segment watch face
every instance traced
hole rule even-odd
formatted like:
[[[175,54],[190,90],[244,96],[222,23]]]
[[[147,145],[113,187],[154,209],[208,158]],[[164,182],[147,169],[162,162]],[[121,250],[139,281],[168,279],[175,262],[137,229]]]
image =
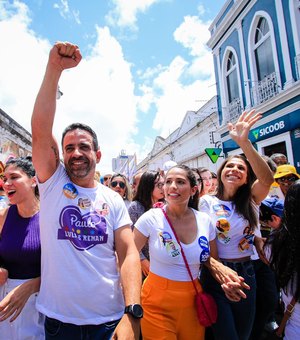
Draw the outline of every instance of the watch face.
[[[141,306],[137,304],[134,304],[132,307],[132,312],[133,316],[137,318],[141,318],[143,315],[143,310]]]

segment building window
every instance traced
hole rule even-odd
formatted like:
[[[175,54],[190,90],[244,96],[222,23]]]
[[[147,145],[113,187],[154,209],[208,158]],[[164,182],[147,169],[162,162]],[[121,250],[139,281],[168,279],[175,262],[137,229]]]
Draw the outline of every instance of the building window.
[[[295,48],[295,55],[296,53],[295,59],[296,79],[296,80],[300,80],[300,0],[290,0],[290,6],[291,24],[293,32],[293,36]]]
[[[237,77],[237,69],[236,60],[234,55],[231,51],[228,56],[227,64],[226,69],[226,79],[228,94],[228,100],[230,104],[234,99],[239,98],[238,78]]]
[[[257,78],[259,82],[275,71],[275,69],[273,57],[273,53],[271,41],[270,32],[269,26],[267,20],[263,17],[261,17],[258,22],[255,34],[255,42],[254,40],[255,45],[254,49],[256,66],[257,72]]]
[[[251,83],[251,100],[253,106],[260,104],[279,94],[280,82],[280,76],[278,79],[279,71],[279,66],[277,58],[277,53],[274,35],[273,25],[271,19],[267,13],[263,13],[255,18],[253,27],[249,36],[252,50],[253,51],[252,58],[252,77],[253,81]]]
[[[224,88],[226,88],[226,98],[224,98],[224,102],[226,106],[223,111],[223,121],[225,125],[229,122],[235,122],[240,115],[242,111],[241,96],[241,92],[239,74],[239,68],[237,54],[233,50],[228,48],[224,55],[223,64],[224,76],[223,80],[224,84]]]

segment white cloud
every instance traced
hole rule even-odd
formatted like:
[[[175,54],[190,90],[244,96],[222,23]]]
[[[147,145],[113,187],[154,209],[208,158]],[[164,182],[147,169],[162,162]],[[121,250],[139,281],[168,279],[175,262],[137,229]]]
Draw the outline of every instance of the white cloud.
[[[174,38],[177,42],[181,43],[184,47],[190,50],[191,56],[199,56],[204,54],[208,52],[208,48],[206,46],[206,42],[209,40],[210,36],[208,29],[210,22],[204,23],[199,17],[193,16],[184,16],[184,22],[175,30],[174,34]]]
[[[197,8],[197,9],[199,16],[201,16],[205,14],[206,12],[205,8],[203,4],[199,4]]]
[[[43,75],[38,71],[44,67],[49,49],[49,43],[45,40],[38,38],[28,27],[30,20],[27,7],[19,2],[15,2],[15,7],[12,5],[1,9],[0,30],[0,46],[2,46],[0,56],[0,104],[2,109],[12,116],[28,130],[30,125],[30,116],[32,109],[34,97],[36,94]]]
[[[164,137],[166,137],[177,128],[179,127],[185,115],[188,110],[197,110],[202,106],[204,101],[209,99],[215,94],[213,58],[211,53],[206,46],[209,36],[208,27],[210,23],[204,23],[199,17],[193,16],[185,16],[183,23],[174,31],[174,39],[188,49],[191,58],[189,62],[180,56],[175,56],[169,66],[159,69],[160,73],[156,74],[154,67],[154,72],[147,71],[148,76],[154,76],[152,86],[148,86],[139,102],[143,104],[145,108],[150,107],[151,103],[156,105],[156,115],[152,126]],[[199,6],[198,11],[203,14],[204,8]],[[185,82],[188,78],[189,83]],[[152,92],[148,89],[151,88]]]
[[[137,102],[139,110],[143,112],[148,112],[150,108],[150,107],[155,100],[155,98],[152,87],[146,86],[148,85],[142,84],[144,85],[140,85],[139,89],[142,94],[138,99],[138,102]]]
[[[115,6],[113,10],[110,11],[106,17],[108,24],[121,27],[128,27],[132,29],[137,29],[136,24],[138,12],[144,13],[146,10],[154,4],[162,0],[129,0],[131,1],[125,0],[112,0],[112,2]]]
[[[139,70],[137,71],[137,75],[138,75],[140,79],[144,80],[151,79],[156,75],[163,71],[165,68],[160,64],[159,64],[154,67],[149,68],[151,67],[146,68],[146,70]]]
[[[70,12],[69,5],[67,0],[61,0],[60,3],[54,3],[53,7],[59,10],[59,14],[65,19],[70,15]]]
[[[77,10],[71,10],[69,6],[68,0],[60,0],[60,3],[54,3],[53,8],[58,9],[59,13],[63,19],[74,19],[77,24],[81,24],[81,22],[79,16],[79,11]]]
[[[57,104],[57,110],[54,128],[55,135],[59,141],[63,128],[69,124],[78,121],[91,125],[98,135],[103,156],[99,168],[101,172],[111,172],[111,159],[119,154],[121,149],[125,149],[129,153],[139,152],[139,146],[135,145],[130,136],[135,130],[137,101],[134,95],[134,85],[131,73],[130,65],[124,58],[121,46],[111,34],[108,28],[96,27],[97,41],[93,48],[91,55],[83,59],[79,66],[75,69],[65,71],[61,78],[60,85],[63,95]],[[5,12],[0,21],[0,45],[6,47],[1,49],[0,60],[0,107],[20,124],[30,131],[30,122],[33,104],[44,73],[49,51],[51,47],[49,41],[38,38],[27,26],[30,21],[26,7],[15,6],[15,15]]]
[[[97,36],[96,43],[88,49],[92,52],[85,57],[77,68],[65,72],[60,82],[60,87],[64,94],[58,102],[54,131],[59,141],[63,128],[72,122],[79,121],[91,125],[98,135],[103,157],[99,167],[102,172],[111,172],[111,159],[119,154],[120,150],[125,149],[129,155],[136,152],[139,160],[143,159],[152,148],[154,141],[145,135],[144,143],[137,145],[132,139],[136,132],[137,110],[150,115],[155,107],[155,117],[153,125],[159,135],[165,137],[179,126],[188,110],[198,110],[201,105],[199,101],[211,98],[215,93],[213,74],[212,56],[204,44],[208,39],[208,24],[195,17],[186,17],[174,33],[174,39],[188,50],[191,56],[189,61],[180,56],[175,56],[169,65],[161,65],[138,71],[140,96],[134,95],[135,85],[131,70],[132,65],[125,59],[121,45],[111,34],[109,28],[96,26],[94,34]],[[0,46],[2,46],[0,56],[0,107],[20,124],[30,131],[30,121],[33,104],[44,73],[49,51],[51,46],[48,40],[39,38],[29,27],[31,20],[27,6],[17,1],[13,3],[1,1],[0,6]],[[136,23],[136,15],[151,6],[155,1],[113,1],[124,9],[128,3],[127,11],[132,13],[132,23]],[[66,1],[65,10],[69,9]],[[123,11],[124,21],[126,11]]]
[[[161,94],[157,95],[155,104],[157,108],[156,116],[154,122],[153,127],[161,131],[161,136],[166,137],[177,128],[179,127],[185,114],[189,110],[195,110],[199,109],[199,104],[196,100],[210,99],[214,93],[214,88],[209,87],[211,84],[211,79],[204,81],[197,80],[189,85],[183,85],[181,79],[184,76],[188,69],[188,63],[179,57],[176,57],[165,72],[161,73],[154,81],[156,91]]]

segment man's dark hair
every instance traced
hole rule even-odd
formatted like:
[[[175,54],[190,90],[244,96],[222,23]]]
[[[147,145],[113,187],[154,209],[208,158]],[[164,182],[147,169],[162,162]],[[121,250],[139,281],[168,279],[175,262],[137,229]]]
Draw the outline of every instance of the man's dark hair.
[[[271,209],[263,204],[261,204],[259,210],[259,217],[260,221],[264,222],[271,221],[272,219],[272,215],[276,215],[277,216]]]
[[[272,158],[265,155],[260,156],[263,158],[268,165],[272,172],[275,173],[277,168],[277,166],[275,162],[273,161],[275,160],[270,159]]]
[[[92,136],[93,142],[94,151],[96,151],[100,148],[99,147],[97,136],[93,129],[87,125],[80,123],[74,123],[66,127],[62,134],[62,139],[61,143],[63,148],[63,142],[66,134],[71,131],[78,129],[82,130],[87,132]]]

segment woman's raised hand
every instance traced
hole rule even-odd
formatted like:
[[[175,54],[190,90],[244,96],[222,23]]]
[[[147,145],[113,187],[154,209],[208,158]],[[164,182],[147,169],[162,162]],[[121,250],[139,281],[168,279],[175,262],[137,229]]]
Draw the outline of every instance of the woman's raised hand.
[[[248,112],[246,111],[243,112],[235,124],[229,123],[228,125],[230,137],[239,145],[246,141],[248,141],[249,132],[252,126],[262,117],[262,113],[258,112],[257,114],[254,109]]]

